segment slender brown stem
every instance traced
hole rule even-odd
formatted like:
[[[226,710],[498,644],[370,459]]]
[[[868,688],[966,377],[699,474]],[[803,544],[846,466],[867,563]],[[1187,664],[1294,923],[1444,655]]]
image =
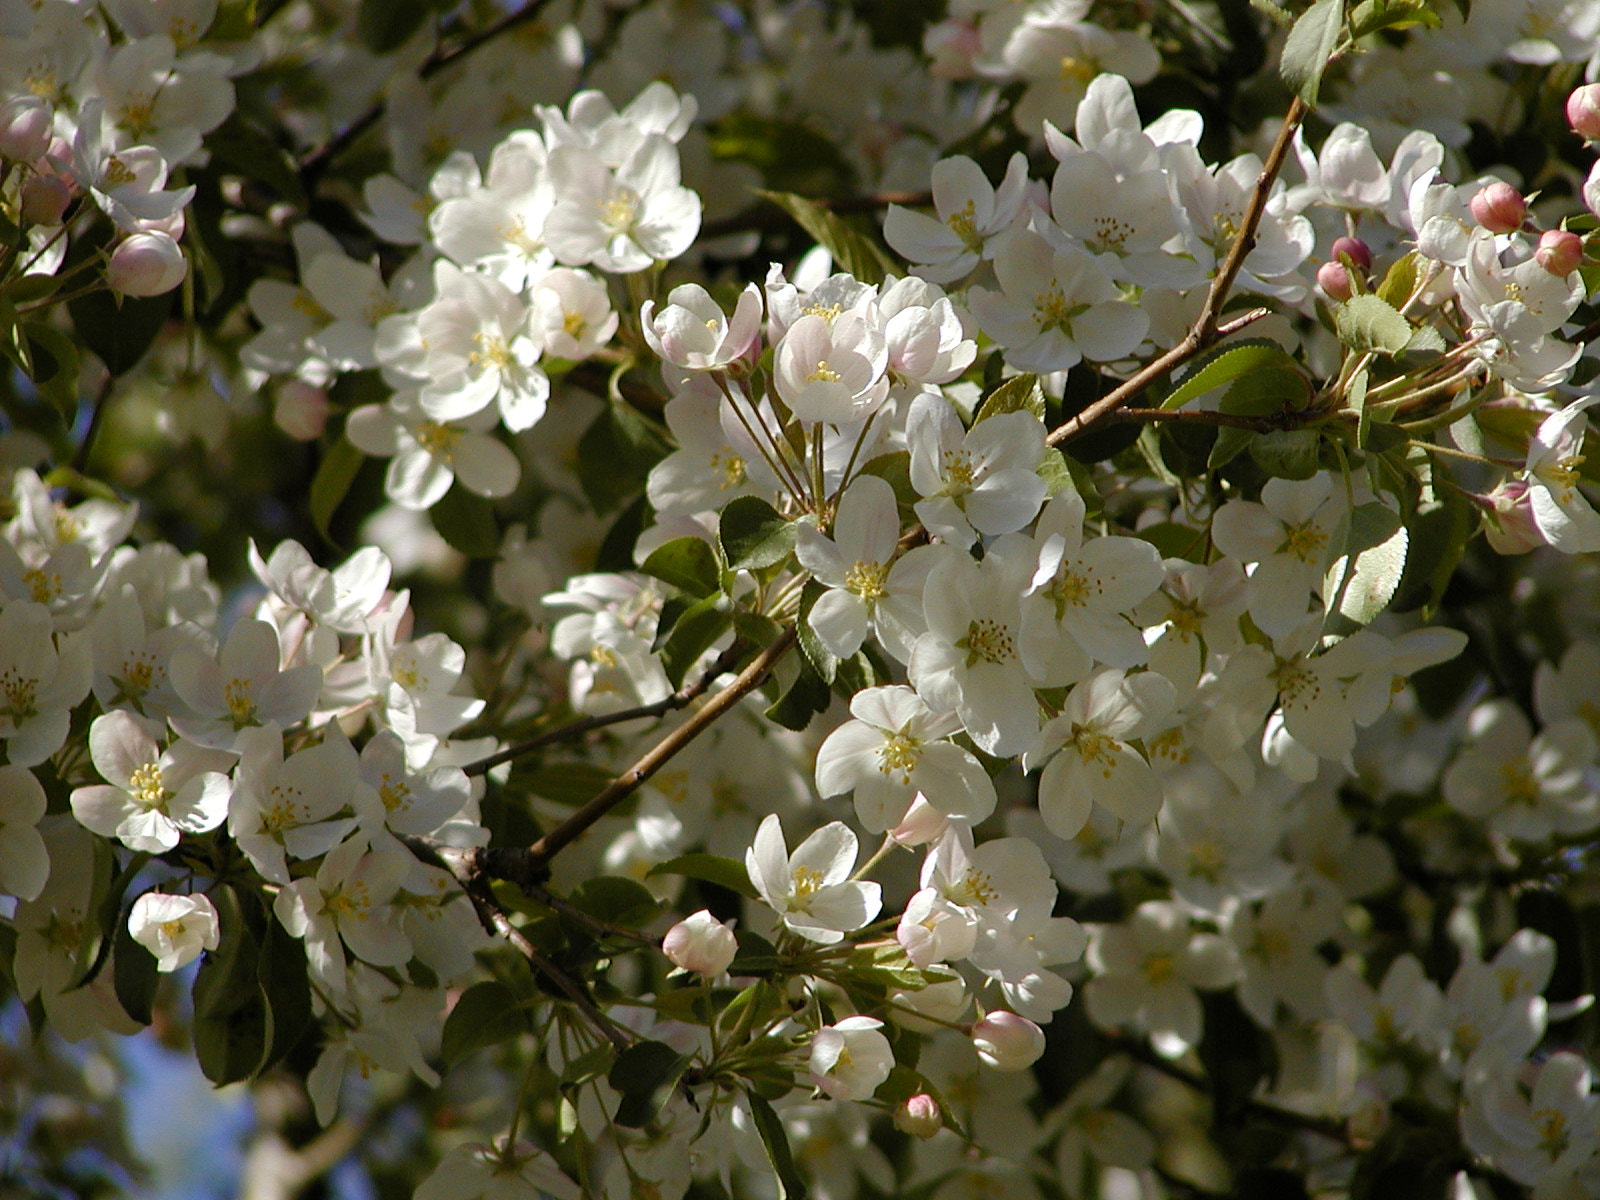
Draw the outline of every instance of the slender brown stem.
[[[425,59],[419,69],[420,78],[426,79],[507,31],[533,20],[552,0],[529,0],[523,6],[446,47],[440,45]],[[309,183],[319,177],[336,157],[347,149],[382,118],[387,110],[387,101],[379,100],[322,145],[302,156],[298,165],[303,179]]]
[[[491,916],[496,928],[528,961],[532,967],[556,985],[618,1051],[630,1049],[634,1040],[601,1011],[582,985],[541,954],[498,906],[492,906]]]
[[[1139,371],[1133,377],[1052,431],[1045,440],[1053,447],[1088,430],[1164,374],[1191,359],[1241,325],[1237,322],[1219,323],[1220,314],[1245,259],[1255,246],[1255,237],[1273,186],[1282,167],[1295,133],[1307,111],[1305,103],[1297,97],[1291,102],[1277,137],[1258,176],[1244,218],[1207,293],[1202,310],[1185,336],[1171,349]],[[1258,310],[1245,324],[1251,323],[1266,313]]]
[[[548,861],[618,805],[743,698],[761,684],[798,639],[794,625],[786,627],[740,674],[605,788],[561,824],[534,843],[523,856],[530,881],[538,883]]]
[[[1275,417],[1232,414],[1206,410],[1123,408],[1109,414],[1106,420],[1115,423],[1164,423],[1187,424],[1216,427],[1221,426],[1264,432],[1280,430],[1286,427],[1286,421]]]
[[[705,692],[718,677],[733,668],[749,649],[747,644],[737,640],[696,680],[659,701],[605,714],[585,717],[537,735],[467,765],[464,769],[468,776],[482,775],[494,767],[532,752],[549,744],[578,737],[594,730],[636,719],[658,717],[685,707]]]

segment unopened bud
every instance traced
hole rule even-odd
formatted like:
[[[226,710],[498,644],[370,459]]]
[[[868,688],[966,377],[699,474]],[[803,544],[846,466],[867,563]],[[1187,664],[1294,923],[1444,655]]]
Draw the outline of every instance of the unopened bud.
[[[329,404],[326,391],[302,382],[291,380],[280,388],[275,398],[273,416],[274,423],[289,436],[299,441],[314,441],[322,435],[329,413]]]
[[[1578,235],[1568,230],[1547,230],[1541,236],[1538,247],[1535,252],[1535,258],[1539,265],[1552,274],[1563,278],[1582,265],[1584,258],[1583,241]]]
[[[113,290],[127,296],[145,297],[163,294],[178,286],[187,275],[188,263],[176,242],[167,234],[155,232],[133,233],[122,241],[112,254],[106,272],[106,281]]]
[[[1600,83],[1591,83],[1579,87],[1573,91],[1567,99],[1565,111],[1570,126],[1575,133],[1589,141],[1600,141]]]
[[[1331,261],[1340,261],[1342,257],[1347,257],[1364,272],[1371,269],[1372,261],[1371,251],[1365,242],[1357,238],[1342,236],[1333,241],[1330,253]]]
[[[51,226],[59,225],[72,198],[71,188],[65,180],[53,174],[31,174],[23,182],[20,189],[19,213],[25,223],[30,225]]]
[[[1523,554],[1547,544],[1547,540],[1539,528],[1532,509],[1529,484],[1521,480],[1510,480],[1500,484],[1483,498],[1491,508],[1483,525],[1485,537],[1492,549],[1503,555]]]
[[[732,930],[705,910],[701,910],[673,926],[664,937],[662,951],[676,967],[710,978],[723,974],[737,955],[737,943]]]
[[[1331,299],[1337,302],[1347,301],[1353,295],[1353,285],[1346,267],[1341,262],[1333,261],[1324,264],[1318,268],[1316,277],[1319,288]]]
[[[928,844],[942,836],[949,824],[948,817],[928,803],[922,794],[918,793],[900,822],[888,834],[898,845],[909,846]]]
[[[1484,187],[1468,202],[1471,214],[1481,227],[1493,233],[1500,234],[1513,232],[1521,228],[1526,218],[1527,208],[1526,202],[1518,190],[1505,182],[1495,182]]]
[[[894,1111],[893,1122],[898,1130],[923,1139],[933,1137],[943,1126],[942,1112],[937,1102],[928,1094],[920,1093],[907,1099]]]
[[[971,1032],[973,1045],[984,1062],[999,1070],[1016,1071],[1027,1069],[1042,1055],[1045,1047],[1045,1037],[1041,1028],[1031,1020],[1005,1010],[995,1010],[974,1025]]]
[[[33,95],[15,96],[0,105],[0,157],[10,160],[31,163],[45,155],[51,144],[53,120],[53,110],[47,102]]]

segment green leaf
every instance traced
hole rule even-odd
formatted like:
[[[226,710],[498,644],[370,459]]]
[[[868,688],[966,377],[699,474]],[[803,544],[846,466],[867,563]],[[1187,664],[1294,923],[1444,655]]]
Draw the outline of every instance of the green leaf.
[[[502,538],[491,500],[470,491],[457,480],[443,497],[428,512],[436,531],[455,549],[469,558],[494,558],[499,554]]]
[[[1400,30],[1421,25],[1436,29],[1442,26],[1442,18],[1428,6],[1427,0],[1363,0],[1351,11],[1351,37],[1358,39],[1386,29]]]
[[[252,123],[237,110],[229,118],[204,137],[203,144],[210,154],[212,166],[228,173],[264,184],[303,212],[308,203],[295,158],[263,128]],[[379,7],[399,8],[392,0],[381,0]]]
[[[218,13],[206,35],[208,39],[218,41],[247,41],[255,31],[257,0],[223,0],[219,7]]]
[[[1154,545],[1163,558],[1179,558],[1196,562],[1203,561],[1207,546],[1207,535],[1205,531],[1172,522],[1159,522],[1140,528],[1135,536]]]
[[[765,715],[785,728],[798,732],[807,728],[814,717],[827,709],[831,703],[832,695],[829,683],[821,677],[806,655],[802,654],[798,659],[798,673],[776,702],[765,711]]]
[[[876,241],[815,201],[792,193],[760,191],[760,195],[776,204],[792,217],[814,240],[830,252],[837,268],[868,284],[879,285],[887,274],[901,274],[902,268]]]
[[[670,444],[660,429],[627,405],[612,403],[595,420],[578,440],[577,457],[579,480],[586,498],[597,513],[603,515],[613,511],[642,491],[649,470],[669,452]]]
[[[1302,381],[1299,391],[1302,396],[1306,393],[1303,374],[1293,358],[1274,342],[1256,339],[1232,344],[1211,355],[1185,377],[1183,381],[1160,405],[1166,409],[1176,409],[1191,400],[1248,374],[1266,369],[1293,374]]]
[[[1443,489],[1438,502],[1420,509],[1412,519],[1410,543],[1404,572],[1390,604],[1391,611],[1402,612],[1421,609],[1428,616],[1438,604],[1462,557],[1468,541],[1477,531],[1481,518],[1480,511],[1452,490]]]
[[[318,532],[330,545],[334,544],[330,531],[332,517],[347,494],[365,460],[365,456],[345,437],[341,436],[324,454],[309,488],[309,507],[313,523]]]
[[[809,663],[823,682],[831,687],[838,672],[839,660],[821,641],[809,621],[809,614],[816,601],[826,590],[817,580],[811,580],[804,586],[796,625],[798,638],[804,659]]]
[[[112,375],[119,376],[133,368],[144,356],[172,313],[178,293],[177,289],[164,295],[145,298],[122,298],[120,305],[112,294],[106,291],[91,292],[67,302],[79,338],[100,358]]]
[[[796,1167],[786,1131],[770,1103],[752,1089],[746,1088],[746,1095],[755,1127],[774,1172],[778,1189],[778,1200],[805,1200],[808,1190]]]
[[[1356,446],[1366,447],[1371,423],[1371,415],[1366,403],[1369,378],[1369,372],[1364,368],[1355,373],[1349,384],[1349,397],[1348,408],[1357,414]]]
[[[908,451],[899,451],[873,458],[861,468],[860,474],[873,475],[884,479],[892,485],[898,505],[909,510],[919,498],[911,483],[909,470],[910,456]]]
[[[591,916],[608,924],[627,927],[640,926],[653,920],[661,905],[643,885],[634,880],[617,876],[598,876],[586,880],[571,892],[568,898],[570,904]]]
[[[758,893],[751,881],[744,863],[732,858],[706,853],[695,852],[679,856],[651,867],[647,873],[647,878],[662,875],[678,875],[711,883],[736,892],[750,899],[758,899]]]
[[[621,1052],[607,1074],[607,1082],[622,1095],[615,1118],[618,1124],[630,1128],[642,1128],[650,1123],[670,1096],[691,1061],[690,1057],[680,1053],[664,1043],[646,1040],[637,1043]]]
[[[1285,40],[1280,63],[1280,73],[1286,84],[1309,105],[1314,107],[1317,103],[1322,76],[1333,53],[1344,18],[1343,0],[1318,0],[1295,21]]]
[[[62,281],[62,277],[57,275],[29,274],[11,280],[4,285],[3,292],[7,299],[16,304],[29,304],[54,294]]]
[[[152,1020],[152,1005],[159,978],[157,960],[143,945],[134,940],[125,917],[119,924],[113,951],[113,981],[117,1000],[129,1017],[139,1024],[148,1026]]]
[[[1376,501],[1357,506],[1342,520],[1332,543],[1344,549],[1329,565],[1324,580],[1325,616],[1337,614],[1358,625],[1367,625],[1386,608],[1404,573],[1409,536],[1397,513]]]
[[[1420,278],[1422,258],[1414,251],[1406,254],[1392,264],[1375,290],[1377,297],[1397,309],[1404,305],[1416,291]]]
[[[679,687],[704,654],[732,627],[732,619],[728,610],[730,602],[720,592],[706,597],[691,605],[679,615],[661,646],[660,656],[666,675],[674,687]]]
[[[1315,430],[1293,430],[1255,434],[1249,444],[1251,457],[1261,469],[1271,476],[1299,480],[1310,479],[1319,470],[1320,436]]]
[[[1043,422],[1046,415],[1046,400],[1037,375],[1023,374],[1007,380],[987,396],[980,406],[974,420],[974,424],[995,416],[1018,411],[1027,411]]]
[[[462,993],[446,1019],[441,1036],[441,1056],[446,1064],[453,1065],[470,1053],[514,1038],[531,1029],[528,1015],[518,997],[504,984],[491,980],[475,984]]]
[[[545,762],[528,771],[515,773],[513,779],[539,797],[561,805],[576,806],[586,802],[612,782],[611,772],[594,764],[583,761]]]
[[[713,548],[700,537],[683,537],[665,543],[650,554],[638,569],[698,599],[721,592],[721,568]]]
[[[192,992],[194,1011],[193,1036],[197,1059],[205,1076],[218,1086],[252,1077],[260,1068],[271,1048],[270,1011],[257,980],[257,966],[262,946],[254,927],[266,924],[259,919],[251,920],[244,903],[257,904],[254,897],[242,898],[234,888],[221,885],[209,893],[219,915],[219,948],[206,956],[196,976]]]
[[[1392,356],[1406,349],[1413,336],[1412,326],[1398,310],[1375,294],[1353,296],[1335,309],[1336,331],[1341,342],[1358,352],[1375,352]]]
[[[266,923],[261,940],[261,952],[257,962],[257,982],[266,1001],[270,1031],[264,1056],[258,1070],[265,1070],[286,1057],[296,1046],[314,1022],[304,942],[288,933],[277,920],[271,920]]]
[[[777,565],[787,559],[795,544],[796,530],[794,523],[786,520],[766,501],[753,496],[735,498],[725,506],[719,517],[719,537],[725,558],[730,568],[736,570],[757,570]]]
[[[69,422],[76,416],[79,397],[79,357],[76,346],[62,331],[38,321],[24,321],[21,334],[26,337],[33,369],[32,378],[43,396],[54,404]]]
[[[430,13],[430,5],[424,0],[361,0],[357,21],[357,30],[363,44],[374,54],[383,55],[396,51],[420,30]]]

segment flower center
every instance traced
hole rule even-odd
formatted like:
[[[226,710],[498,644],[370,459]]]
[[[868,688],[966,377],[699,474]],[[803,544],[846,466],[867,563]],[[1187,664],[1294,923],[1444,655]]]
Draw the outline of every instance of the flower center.
[[[174,794],[165,786],[159,762],[147,762],[135,768],[130,774],[127,792],[147,810],[163,811]]]
[[[888,567],[877,562],[857,561],[845,573],[845,586],[848,591],[869,601],[880,599],[887,594],[886,583]]]
[[[911,773],[919,763],[921,754],[919,741],[902,732],[895,732],[888,737],[879,751],[879,771],[885,775],[900,773],[902,785],[909,786]]]
[[[982,249],[982,239],[977,233],[975,217],[975,202],[969,199],[963,208],[951,214],[946,220],[947,225],[969,250],[976,252]]]
[[[233,678],[228,681],[224,689],[224,698],[234,727],[238,729],[257,724],[257,707],[252,695],[252,681],[247,679]]]
[[[839,383],[842,375],[832,369],[826,360],[819,360],[814,370],[806,376],[806,382]]]
[[[988,618],[975,618],[970,623],[966,636],[955,643],[955,648],[967,651],[966,665],[969,669],[981,661],[992,664],[999,664],[1016,659],[1016,644],[1007,626]]]
[[[960,882],[948,892],[948,899],[953,903],[967,907],[990,904],[999,897],[999,890],[993,886],[991,876],[969,866]]]
[[[600,211],[600,222],[611,232],[621,234],[630,231],[637,218],[640,197],[632,189],[624,187],[616,187],[602,205]]]
[[[461,431],[450,426],[427,419],[415,430],[415,436],[419,446],[431,456],[446,463],[453,461],[454,449],[461,436]]]
[[[1318,560],[1327,540],[1327,534],[1313,522],[1309,520],[1303,523],[1286,526],[1284,539],[1279,548],[1277,553],[1291,555],[1300,561],[1309,564]]]

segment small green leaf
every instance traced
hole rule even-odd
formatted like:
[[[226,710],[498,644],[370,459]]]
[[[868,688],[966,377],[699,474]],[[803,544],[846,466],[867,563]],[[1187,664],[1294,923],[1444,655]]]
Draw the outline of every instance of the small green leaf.
[[[1390,604],[1391,611],[1402,612],[1420,609],[1428,616],[1439,603],[1471,537],[1477,532],[1482,517],[1479,510],[1452,490],[1443,489],[1438,502],[1420,509],[1411,521],[1411,536],[1404,572]]]
[[[1386,29],[1401,30],[1421,25],[1438,29],[1442,24],[1442,18],[1428,6],[1426,0],[1362,0],[1351,12],[1351,37],[1358,39]]]
[[[121,303],[108,291],[90,292],[67,302],[78,336],[102,361],[113,376],[125,374],[142,359],[171,315],[179,292],[175,290],[159,296],[143,298],[122,298]]]
[[[135,941],[125,918],[119,924],[113,951],[113,981],[117,1000],[129,1017],[139,1024],[148,1026],[152,1020],[152,1005],[159,978],[159,973],[156,959],[143,945]]]
[[[792,193],[760,191],[760,195],[776,204],[792,217],[807,233],[830,252],[838,269],[847,272],[866,284],[878,285],[889,274],[899,274],[903,269],[876,241],[815,201]]]
[[[679,687],[703,656],[732,626],[728,599],[719,592],[694,603],[678,616],[660,649],[661,663],[673,687]]]
[[[1358,352],[1376,352],[1392,356],[1407,348],[1413,335],[1412,326],[1397,309],[1374,294],[1351,296],[1335,310],[1336,329],[1340,341]]]
[[[861,468],[860,474],[873,475],[884,479],[892,485],[898,505],[908,509],[920,499],[911,484],[909,470],[910,456],[908,451],[899,451],[873,458]]]
[[[330,527],[333,516],[347,494],[365,460],[365,456],[345,437],[341,436],[324,454],[309,488],[309,507],[314,526],[326,541],[333,545]]]
[[[794,523],[784,519],[770,504],[758,497],[747,496],[734,499],[725,506],[719,517],[719,535],[724,555],[730,568],[736,570],[757,570],[777,565],[787,559],[795,544],[796,532]]]
[[[1046,414],[1046,400],[1037,375],[1023,374],[1007,380],[988,395],[981,404],[974,420],[974,424],[995,416],[1011,412],[1027,411],[1043,422]]]
[[[612,772],[592,763],[581,761],[542,762],[531,770],[514,772],[513,780],[537,796],[557,804],[576,807],[587,801],[612,782]]]
[[[805,1200],[808,1190],[796,1167],[786,1131],[779,1118],[768,1101],[751,1089],[745,1089],[755,1127],[774,1172],[778,1189],[778,1200]]]
[[[503,984],[492,980],[475,984],[462,993],[445,1021],[441,1037],[441,1056],[447,1064],[453,1065],[472,1052],[514,1038],[530,1029],[528,1014],[515,994]]]
[[[567,899],[570,905],[607,924],[628,927],[640,926],[652,920],[660,908],[660,903],[643,885],[634,880],[618,876],[598,876],[586,880],[573,890]]]
[[[665,543],[650,554],[639,569],[646,573],[693,597],[702,598],[721,592],[721,568],[714,550],[709,543],[698,537],[682,537]]]
[[[1321,80],[1335,48],[1344,17],[1343,0],[1317,0],[1295,22],[1285,40],[1280,62],[1280,73],[1286,84],[1311,107],[1317,104]]]
[[[1252,460],[1270,476],[1299,480],[1310,479],[1319,470],[1320,436],[1315,430],[1292,430],[1256,434],[1248,444]]]
[[[1357,423],[1356,446],[1366,447],[1371,421],[1371,415],[1366,403],[1369,377],[1369,372],[1364,368],[1355,373],[1349,384],[1349,397],[1348,408],[1357,414]]]
[[[736,892],[750,899],[758,898],[758,893],[751,882],[745,865],[736,859],[707,853],[697,852],[679,856],[651,867],[646,876],[677,875],[712,883]]]
[[[1375,294],[1386,303],[1398,309],[1412,297],[1418,286],[1422,261],[1419,255],[1414,251],[1406,254],[1392,264],[1375,290]]]
[[[266,923],[261,940],[261,952],[257,960],[257,982],[266,1001],[270,1031],[264,1056],[258,1070],[265,1070],[289,1054],[314,1022],[304,942],[288,933],[278,921],[271,920]]]
[[[470,491],[457,480],[443,497],[428,512],[437,532],[455,549],[469,558],[494,558],[499,554],[502,538],[491,500]]]
[[[55,405],[70,422],[76,415],[79,397],[79,357],[76,346],[68,336],[58,329],[39,321],[25,321],[22,326],[22,333],[26,337],[33,369],[32,378],[43,396]]]
[[[1274,342],[1256,339],[1232,344],[1214,353],[1186,375],[1183,381],[1160,405],[1166,409],[1176,409],[1191,400],[1248,374],[1266,369],[1292,374],[1303,380],[1303,374],[1293,358]],[[1307,391],[1302,382],[1299,390],[1302,395]]]
[[[785,728],[795,731],[802,731],[808,727],[814,717],[827,709],[833,699],[829,681],[822,679],[808,657],[803,654],[798,657],[798,673],[776,702],[765,711],[765,715]]]
[[[265,130],[236,111],[204,137],[204,145],[211,157],[212,165],[229,174],[241,176],[269,187],[284,200],[303,211],[308,202],[294,157]],[[391,0],[381,0],[379,7],[392,8],[399,7]],[[364,2],[363,11],[369,6]]]
[[[361,0],[357,18],[357,30],[363,44],[374,54],[383,55],[396,51],[421,29],[429,15],[430,7],[426,0]]]
[[[620,1126],[639,1129],[650,1124],[670,1095],[692,1060],[664,1043],[646,1040],[637,1043],[621,1052],[607,1074],[607,1082],[621,1094],[615,1119]]]
[[[809,614],[816,601],[826,590],[817,580],[811,580],[804,586],[797,622],[798,640],[804,657],[825,684],[832,686],[838,670],[839,660],[821,641],[809,621]]]
[[[649,470],[669,452],[670,445],[660,428],[626,404],[612,403],[595,420],[578,440],[577,457],[579,481],[586,498],[597,513],[604,515],[615,510],[642,490]]]
[[[1404,573],[1409,537],[1399,515],[1380,502],[1368,502],[1353,509],[1343,520],[1331,544],[1344,550],[1329,564],[1324,581],[1325,615],[1337,614],[1360,626],[1368,624],[1386,608]]]

